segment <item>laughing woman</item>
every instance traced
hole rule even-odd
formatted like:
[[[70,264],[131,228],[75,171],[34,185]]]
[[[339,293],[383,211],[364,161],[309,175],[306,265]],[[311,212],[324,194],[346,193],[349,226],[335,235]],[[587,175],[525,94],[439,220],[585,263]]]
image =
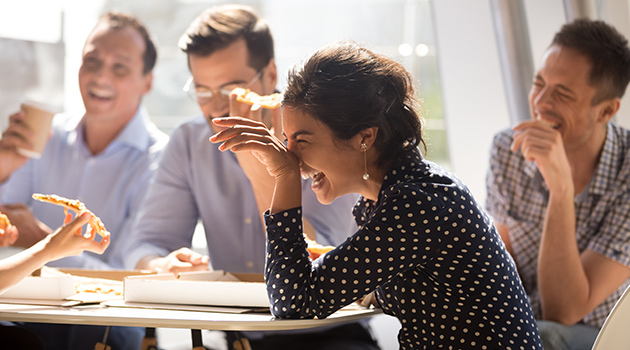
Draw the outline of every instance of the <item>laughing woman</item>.
[[[288,140],[286,146],[260,123],[239,117],[215,119],[217,125],[231,127],[210,138],[223,150],[253,152],[277,181],[270,210],[265,214],[268,241],[265,277],[273,314],[280,318],[323,318],[373,291],[384,312],[398,318],[402,327],[398,336],[401,349],[451,348],[456,349],[542,349],[531,308],[512,261],[490,219],[460,180],[437,165],[423,158],[418,147],[423,145],[421,119],[410,74],[399,64],[353,43],[341,43],[316,51],[301,67],[290,72],[283,102],[283,130]],[[302,229],[300,175],[314,178],[312,188],[321,203],[328,203],[349,192],[363,195],[353,210],[359,230],[334,250],[314,261],[309,260]]]

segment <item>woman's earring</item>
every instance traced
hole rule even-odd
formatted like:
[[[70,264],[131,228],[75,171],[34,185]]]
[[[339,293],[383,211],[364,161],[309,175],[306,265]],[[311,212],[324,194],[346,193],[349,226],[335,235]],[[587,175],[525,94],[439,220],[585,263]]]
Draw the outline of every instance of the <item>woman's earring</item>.
[[[368,180],[370,176],[367,169],[367,146],[365,143],[361,143],[361,149],[363,150],[364,156],[364,173],[362,177],[366,182]]]

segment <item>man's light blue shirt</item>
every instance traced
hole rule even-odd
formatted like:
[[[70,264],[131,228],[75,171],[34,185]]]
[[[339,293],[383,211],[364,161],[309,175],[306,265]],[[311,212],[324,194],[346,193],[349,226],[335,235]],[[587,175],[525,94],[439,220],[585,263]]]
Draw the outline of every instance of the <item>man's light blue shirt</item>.
[[[161,153],[168,140],[168,136],[159,130],[150,120],[145,110],[141,107],[117,137],[100,154],[92,155],[84,140],[84,123],[83,118],[66,114],[56,115],[53,121],[53,132],[40,159],[31,159],[11,176],[9,180],[0,186],[0,203],[24,203],[30,207],[35,217],[53,229],[63,225],[64,211],[62,207],[32,200],[32,193],[55,194],[84,202],[89,209],[102,220],[105,226],[112,236],[110,246],[102,255],[86,252],[80,255],[58,260],[48,264],[53,266],[74,267],[97,269],[123,268],[124,259],[123,255],[129,242],[129,230],[146,192],[151,178],[156,169]]]
[[[266,239],[265,232],[251,185],[233,153],[219,151],[218,146],[207,141],[213,133],[204,116],[198,116],[179,126],[172,135],[133,230],[133,236],[126,259],[126,268],[134,268],[143,256],[164,256],[181,247],[191,247],[192,238],[198,219],[203,222],[211,265],[215,269],[237,272],[262,273],[264,268]],[[352,216],[351,210],[359,195],[347,195],[337,199],[330,205],[319,204],[308,180],[303,182],[303,205],[305,216],[315,229],[318,243],[326,245],[338,245],[356,231],[356,224]]]

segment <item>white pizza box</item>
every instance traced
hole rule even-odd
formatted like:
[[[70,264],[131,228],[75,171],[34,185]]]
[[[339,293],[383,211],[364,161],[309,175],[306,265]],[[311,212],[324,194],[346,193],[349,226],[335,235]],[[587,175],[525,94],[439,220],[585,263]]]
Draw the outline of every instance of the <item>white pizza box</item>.
[[[76,277],[80,277],[111,280],[123,282],[124,278],[133,275],[148,275],[156,273],[148,270],[100,270],[77,268],[56,268],[59,272],[71,275]]]
[[[171,274],[163,274],[126,277],[124,281],[124,301],[128,302],[197,305],[218,306],[262,307],[269,308],[269,303],[266,288],[262,274],[247,274],[233,273],[217,270],[216,271],[186,272],[177,275]]]
[[[149,274],[153,273],[141,270],[134,270],[130,271],[124,270],[102,270],[55,268],[44,266],[0,294],[0,302],[9,302],[12,300],[34,300],[59,301],[68,300],[81,301],[86,303],[93,302],[103,299],[108,300],[113,297],[102,294],[92,293],[77,293],[77,286],[82,284],[87,285],[93,284],[110,285],[120,285],[120,290],[122,290],[122,282],[124,277],[132,275]]]
[[[28,276],[15,285],[9,288],[0,294],[0,302],[3,299],[35,299],[58,300],[62,300],[76,294],[76,291],[72,277],[69,275],[63,275],[59,276],[50,276],[42,277]]]

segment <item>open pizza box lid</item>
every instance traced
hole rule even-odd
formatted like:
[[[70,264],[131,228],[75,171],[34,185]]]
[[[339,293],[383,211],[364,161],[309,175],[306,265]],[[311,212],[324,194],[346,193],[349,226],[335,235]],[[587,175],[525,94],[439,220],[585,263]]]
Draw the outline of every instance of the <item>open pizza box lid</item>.
[[[170,274],[161,274],[145,276],[131,276],[124,279],[124,302],[153,303],[188,305],[250,307],[269,308],[269,303],[266,288],[262,274],[247,274],[233,273],[217,270],[218,271],[187,272],[176,275]]]
[[[60,272],[74,276],[90,278],[107,279],[107,280],[122,281],[128,276],[147,275],[154,275],[157,273],[146,270],[97,270],[91,269],[69,268],[56,268]]]

